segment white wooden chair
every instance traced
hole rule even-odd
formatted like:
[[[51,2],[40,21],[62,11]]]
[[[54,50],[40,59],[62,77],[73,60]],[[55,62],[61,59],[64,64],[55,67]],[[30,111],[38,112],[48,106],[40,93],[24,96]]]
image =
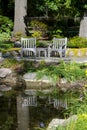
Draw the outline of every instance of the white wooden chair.
[[[36,57],[36,38],[21,38],[21,57],[23,57],[25,55],[30,57],[34,57],[32,56]]]
[[[53,43],[48,46],[48,57],[51,57],[53,51],[54,52],[55,52],[56,55],[58,53],[60,57],[65,57],[66,55],[66,50],[67,42],[67,38],[55,38],[54,36],[53,41]]]

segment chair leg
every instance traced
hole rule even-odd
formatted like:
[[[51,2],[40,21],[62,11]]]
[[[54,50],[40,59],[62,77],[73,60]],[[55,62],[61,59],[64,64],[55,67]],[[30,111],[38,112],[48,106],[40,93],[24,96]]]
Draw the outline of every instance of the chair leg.
[[[50,58],[50,53],[52,52],[48,52],[48,58]]]
[[[62,53],[62,57],[66,57],[66,52],[64,50]]]
[[[21,59],[23,56],[23,51],[21,51]]]
[[[47,57],[47,55],[46,51],[44,51],[45,57]]]
[[[36,63],[36,53],[34,53],[34,59]]]
[[[62,57],[62,53],[59,53],[60,57],[61,59]]]

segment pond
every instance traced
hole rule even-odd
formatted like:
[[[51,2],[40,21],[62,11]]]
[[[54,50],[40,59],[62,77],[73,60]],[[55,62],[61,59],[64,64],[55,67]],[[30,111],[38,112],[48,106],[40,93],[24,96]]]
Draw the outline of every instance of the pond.
[[[27,95],[23,92],[17,92],[10,95],[5,93],[0,98],[0,130],[39,130],[41,128],[46,128],[50,122],[53,118],[63,118],[63,112],[64,108],[60,110],[56,108],[54,108],[53,99],[52,101],[50,100],[49,102],[49,96],[45,96]]]

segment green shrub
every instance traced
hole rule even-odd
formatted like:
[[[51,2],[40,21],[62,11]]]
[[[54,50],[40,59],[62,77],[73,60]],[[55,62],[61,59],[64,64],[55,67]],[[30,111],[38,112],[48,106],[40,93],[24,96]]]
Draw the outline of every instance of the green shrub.
[[[82,113],[87,114],[87,92],[85,91],[87,91],[85,87],[84,87],[79,91],[78,90],[77,88],[78,93],[79,92],[78,94],[77,96],[77,92],[76,92],[72,90],[71,96],[69,96],[68,105],[68,107],[65,113],[65,115],[78,114],[84,114]],[[73,94],[74,92],[74,96]]]
[[[0,45],[3,41],[7,41],[10,40],[11,37],[9,33],[5,32],[1,32],[3,33],[0,33]]]
[[[54,37],[60,38],[63,37],[62,34],[62,30],[60,29],[56,29],[58,30],[53,30],[52,35]]]
[[[45,48],[48,47],[49,43],[48,41],[43,41],[39,40],[41,41],[37,40],[37,47],[41,47]]]
[[[29,25],[29,26],[33,28],[33,31],[39,31],[40,33],[40,35],[44,36],[46,34],[48,26],[47,28],[47,25],[45,23],[37,20],[32,20]]]
[[[15,45],[11,42],[9,41],[0,41],[0,51],[4,52],[5,51],[9,51],[7,50],[11,48]]]
[[[11,33],[11,32],[13,28],[13,23],[8,17],[0,15],[0,33],[4,33],[3,32],[7,33]]]
[[[75,128],[74,130],[87,130],[87,114],[81,114],[83,115],[79,115],[76,123]]]
[[[68,43],[68,47],[71,48],[86,48],[87,46],[87,39],[85,38],[83,38],[76,36],[72,38],[71,38]]]
[[[11,32],[13,27],[13,22],[7,17],[0,15],[0,43],[2,41],[6,41],[10,40],[11,36]]]
[[[32,20],[30,24],[34,29],[34,30],[38,30],[45,31],[47,29],[47,25],[44,23],[40,21],[36,20]]]
[[[34,31],[34,34],[33,32],[32,36],[37,38],[37,39],[41,37],[42,36],[42,32],[40,31]]]

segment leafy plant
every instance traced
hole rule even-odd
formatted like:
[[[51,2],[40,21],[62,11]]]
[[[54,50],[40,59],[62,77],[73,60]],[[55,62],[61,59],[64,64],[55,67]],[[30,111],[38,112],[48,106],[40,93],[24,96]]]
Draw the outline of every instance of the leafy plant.
[[[40,21],[36,20],[32,20],[30,24],[33,28],[35,30],[45,31],[47,29],[47,25],[44,23]]]
[[[1,42],[10,40],[11,37],[9,33],[5,32],[1,32],[3,33],[0,33],[0,45],[1,43]]]
[[[13,22],[7,17],[0,15],[0,45],[2,41],[6,41],[10,40],[11,36],[11,32],[13,27]]]
[[[11,49],[15,45],[11,42],[10,41],[0,41],[0,50],[3,54],[4,52],[8,52],[8,49]],[[6,40],[8,40],[6,39]],[[6,37],[5,37],[6,38]],[[5,40],[5,39],[4,40]]]
[[[68,47],[71,48],[86,48],[87,46],[87,39],[85,38],[80,37],[76,36],[72,38],[71,38],[68,43]]]
[[[34,33],[38,33],[38,35],[43,36],[46,34],[48,26],[47,28],[47,25],[45,23],[37,20],[33,20],[30,22],[30,26],[34,29],[32,30],[35,31]],[[36,34],[32,34],[34,35]],[[40,34],[39,35],[39,33],[40,33]]]
[[[56,30],[54,30],[52,35],[54,36],[52,37],[57,37],[58,38],[62,37],[62,30],[58,29]]]
[[[79,96],[75,97],[72,95],[71,94],[71,99],[69,95],[68,105],[68,109],[67,109],[65,114],[68,115],[69,115],[73,114],[71,115],[76,114],[86,114],[87,112],[87,94],[85,86],[79,93]]]
[[[1,42],[0,44],[0,48],[6,49],[11,48],[13,47],[13,43],[9,42]]]
[[[34,34],[33,32],[32,36],[37,38],[37,39],[41,37],[42,36],[42,32],[40,31],[34,31]]]
[[[13,24],[12,19],[11,21],[8,17],[0,15],[0,33],[4,33],[3,32],[10,34],[8,33],[11,33],[13,26]]]
[[[84,130],[86,130],[87,128],[87,114],[81,114],[80,116],[79,114],[77,121],[75,125],[75,129],[73,130],[81,130],[79,129]]]
[[[85,79],[85,70],[80,67],[80,64],[74,63],[75,62],[68,63],[62,62],[58,65],[51,65],[47,66],[45,63],[43,66],[41,65],[40,64],[36,71],[37,72],[37,76],[38,78],[42,78],[44,75],[49,77],[49,78],[53,79],[53,83],[55,83],[56,84],[59,79],[59,78],[63,78],[67,79],[67,81],[71,82],[72,81],[81,80],[82,78]],[[34,68],[33,70],[35,71]],[[27,70],[30,71],[32,70]]]

